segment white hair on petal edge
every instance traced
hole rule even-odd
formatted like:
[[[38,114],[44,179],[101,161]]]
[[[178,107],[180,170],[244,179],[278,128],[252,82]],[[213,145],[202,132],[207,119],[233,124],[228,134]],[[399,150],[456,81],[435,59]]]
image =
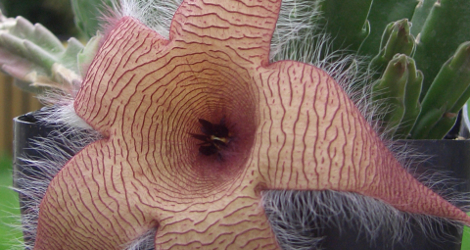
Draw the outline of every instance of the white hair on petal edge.
[[[317,24],[320,17],[319,6],[319,1],[306,1],[284,0],[281,5],[279,15],[271,42],[270,58],[276,60],[285,60],[290,59],[297,54],[299,54],[297,50],[287,51],[285,48],[295,41],[299,43],[299,44],[306,40],[312,41],[318,32],[319,28]],[[309,56],[306,53],[305,56]]]
[[[154,250],[155,248],[155,237],[157,230],[156,226],[155,228],[152,228],[129,244],[130,245],[125,246],[125,250]]]
[[[319,9],[319,4],[322,0],[313,1],[303,0],[283,0],[281,7],[278,21],[272,39],[270,59],[274,61],[281,60],[295,60],[313,65],[325,71],[338,82],[358,108],[361,113],[401,164],[420,181],[453,204],[465,210],[469,200],[469,193],[457,193],[454,188],[458,183],[455,179],[446,177],[446,173],[433,171],[417,171],[419,165],[431,158],[420,153],[412,146],[392,141],[387,132],[393,130],[380,122],[382,117],[391,110],[382,102],[373,102],[371,94],[372,78],[373,72],[368,69],[368,58],[346,51],[331,51],[332,38],[319,24],[323,17]],[[270,221],[277,232],[277,237],[285,249],[312,249],[311,246],[321,242],[321,238],[312,238],[298,232],[321,229],[320,225],[316,228],[299,227],[298,221],[294,223],[293,216],[299,221],[304,222],[313,216],[320,216],[320,221],[331,224],[332,215],[327,220],[315,211],[308,210],[317,202],[316,209],[332,212],[343,213],[344,206],[349,206],[357,215],[355,224],[361,224],[360,230],[372,241],[376,236],[374,227],[381,227],[383,232],[390,233],[394,242],[403,238],[409,230],[402,230],[410,226],[406,218],[412,218],[416,220],[424,232],[432,232],[430,221],[446,221],[446,220],[423,215],[408,215],[400,212],[392,207],[374,199],[355,194],[330,191],[315,192],[277,191],[268,191],[264,196],[267,211],[270,216]],[[310,204],[297,212],[292,212],[301,207],[291,205],[290,199],[296,200],[298,204]],[[320,197],[331,197],[327,202]],[[293,224],[288,224],[286,217],[290,220]],[[335,224],[339,222],[332,220]]]
[[[159,0],[158,1],[152,0],[115,0],[120,2],[118,4],[114,4],[115,8],[115,12],[121,17],[126,16],[134,17],[144,24],[158,33],[162,36],[168,39],[169,37],[169,31],[171,23],[173,16],[177,9],[179,7],[183,0],[165,0],[167,1]]]
[[[322,69],[337,81],[355,104],[363,116],[374,129],[385,144],[394,154],[398,161],[411,172],[415,172],[415,166],[430,158],[418,153],[412,146],[398,143],[388,136],[388,131],[393,129],[380,122],[382,117],[390,111],[390,107],[387,107],[383,100],[374,102],[371,97],[372,76],[374,72],[368,69],[368,63],[366,58],[347,51],[332,51],[331,44],[331,38],[319,24],[323,17],[318,5],[324,0],[282,0],[278,21],[273,35],[271,47],[271,60],[295,60],[310,64]],[[415,176],[429,186],[433,185],[431,180],[427,177],[428,173],[421,173]],[[460,196],[453,193],[453,197]]]
[[[376,114],[377,105],[371,105],[370,86],[371,77],[371,73],[367,68],[367,62],[366,58],[353,54],[349,51],[333,51],[330,35],[325,32],[319,21],[323,18],[319,8],[322,0],[311,1],[305,0],[283,0],[281,6],[279,16],[271,42],[270,57],[271,61],[284,60],[294,60],[313,65],[323,70],[336,80],[354,102],[368,122],[376,128],[373,114]]]
[[[79,151],[84,147],[94,141],[101,137],[96,131],[75,127],[65,126],[56,123],[52,124],[39,120],[38,123],[46,126],[50,125],[57,126],[47,137],[41,137],[33,138],[30,144],[37,154],[36,156],[28,155],[20,155],[16,162],[26,172],[18,172],[15,180],[16,186],[15,190],[19,193],[23,202],[22,207],[22,225],[25,238],[31,239],[25,242],[24,249],[33,249],[36,233],[39,210],[39,205],[45,193],[50,182],[53,178],[68,161]],[[47,109],[40,112],[47,117],[51,113]],[[41,115],[33,118],[41,119]]]
[[[39,205],[52,179],[69,160],[85,146],[101,138],[100,134],[92,129],[86,122],[77,115],[73,107],[74,98],[82,83],[75,82],[71,92],[62,92],[58,90],[50,91],[37,98],[50,107],[33,114],[38,124],[45,127],[54,127],[53,131],[46,137],[33,138],[32,145],[40,156],[23,155],[19,156],[17,164],[21,162],[21,166],[29,170],[28,174],[19,173],[15,180],[16,186],[15,191],[17,191],[23,201],[22,208],[22,230],[27,240],[18,248],[27,249],[33,249],[36,236],[39,209]],[[126,16],[134,17],[163,36],[168,37],[170,25],[173,15],[183,0],[156,1],[148,0],[122,0],[113,2],[114,14],[115,18]],[[156,229],[152,229],[127,247],[130,250],[144,250],[152,249]]]
[[[263,200],[266,213],[270,221],[272,229],[276,236],[279,243],[284,250],[303,250],[322,249],[321,242],[326,239],[321,235],[326,227],[333,227],[338,229],[340,235],[345,233],[342,228],[353,228],[356,233],[365,237],[368,241],[366,245],[379,249],[385,246],[377,246],[375,241],[380,240],[387,245],[384,249],[391,249],[391,245],[399,241],[406,242],[411,238],[411,221],[415,221],[418,227],[430,238],[434,238],[433,234],[442,233],[442,222],[449,222],[448,220],[424,215],[409,214],[401,212],[389,205],[373,198],[354,193],[340,192],[330,190],[318,191],[283,191],[274,190],[263,192]]]
[[[31,148],[25,150],[34,150],[36,155],[17,155],[16,164],[17,168],[24,170],[16,173],[14,190],[18,192],[22,202],[21,206],[22,214],[21,220],[22,224],[22,230],[26,239],[21,249],[33,249],[36,236],[39,209],[39,205],[45,194],[48,186],[53,178],[68,161],[85,146],[101,138],[101,135],[90,127],[87,123],[76,114],[73,105],[73,98],[70,94],[53,91],[40,96],[39,99],[50,105],[34,113],[26,115],[28,121],[44,129],[51,129],[50,133],[41,137],[29,138],[29,145]]]
[[[73,128],[82,129],[85,131],[92,130],[92,127],[86,123],[83,119],[78,116],[75,111],[73,106],[74,104],[74,100],[71,96],[62,93],[52,92],[48,92],[43,95],[38,97],[42,102],[47,104],[52,107],[46,111],[38,113],[39,119],[41,123],[48,124],[58,124],[55,126],[61,126],[66,127],[71,129]]]

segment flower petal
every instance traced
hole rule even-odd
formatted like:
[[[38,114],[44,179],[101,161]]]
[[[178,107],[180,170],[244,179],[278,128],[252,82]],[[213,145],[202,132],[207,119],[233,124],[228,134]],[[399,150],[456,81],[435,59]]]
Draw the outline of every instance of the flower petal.
[[[276,23],[281,2],[280,0],[274,1],[269,1],[265,0],[261,1],[242,0],[234,1],[203,0],[191,1],[188,0],[183,2],[174,16],[170,31],[170,40],[182,40],[188,43],[195,43],[211,45],[222,44],[228,49],[235,52],[246,60],[256,63],[267,64],[271,39]]]
[[[127,162],[122,157],[127,154],[114,142],[110,142],[103,140],[91,144],[71,159],[54,178],[49,186],[46,194],[40,205],[40,209],[35,249],[117,249],[122,245],[138,237],[149,229],[157,226],[156,215],[164,212],[154,207],[150,208],[144,205],[152,198],[146,195],[150,190],[143,186],[143,182],[133,177],[140,168],[131,168]],[[111,155],[118,155],[110,159]]]
[[[337,83],[323,71],[312,66],[292,61],[286,61],[273,64],[264,69],[260,69],[262,82],[260,95],[265,97],[259,105],[262,118],[253,149],[253,158],[257,161],[259,170],[264,177],[268,189],[328,190],[355,192],[379,199],[405,212],[420,213],[462,221],[469,224],[470,220],[466,214],[427,188],[409,174],[386,147]]]

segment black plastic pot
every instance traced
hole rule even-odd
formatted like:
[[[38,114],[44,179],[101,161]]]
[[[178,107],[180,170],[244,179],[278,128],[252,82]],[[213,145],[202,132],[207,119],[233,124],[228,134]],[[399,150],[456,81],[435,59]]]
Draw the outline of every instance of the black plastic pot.
[[[339,249],[370,250],[384,249],[405,250],[460,250],[460,243],[462,227],[456,227],[445,223],[444,229],[438,237],[442,241],[432,241],[418,229],[416,229],[412,238],[409,242],[401,242],[394,245],[389,245],[389,241],[385,240],[388,236],[384,235],[372,244],[362,236],[356,232],[356,228],[352,226],[346,226],[340,229],[336,228],[326,228],[320,236],[326,236],[323,242],[322,247],[327,250]],[[444,170],[449,175],[461,183],[455,187],[457,192],[470,192],[470,140],[412,140],[403,142],[411,144],[417,151],[430,156],[434,156],[419,167],[417,171],[424,171],[429,168],[435,170]],[[21,158],[26,155],[30,158],[39,158],[44,157],[33,148],[32,139],[46,138],[57,128],[43,125],[37,122],[33,112],[26,115],[18,117],[14,119],[14,180],[18,180],[19,175],[33,176],[39,174],[36,168],[25,163]],[[28,202],[27,198],[20,195],[21,212],[23,215],[29,213]],[[24,237],[25,242],[32,241],[31,237],[26,232]],[[23,188],[21,182],[14,181],[14,185],[19,188]],[[63,147],[62,144],[58,143],[58,146]]]
[[[32,147],[30,139],[40,135],[47,136],[43,129],[39,128],[35,118],[30,113],[22,116],[14,118],[14,132],[13,165],[13,187],[21,190],[25,188],[25,183],[19,179],[25,175],[30,176],[34,175],[34,167],[30,167],[23,159],[26,155],[37,155],[37,153]],[[19,200],[23,224],[25,224],[25,215],[31,213],[29,205],[30,205],[31,199],[19,192]],[[29,232],[26,229],[23,233],[24,241],[26,245],[31,245],[33,239]]]
[[[32,139],[38,137],[46,137],[52,130],[52,128],[43,127],[38,124],[36,119],[32,113],[31,113],[14,118],[14,127],[13,170],[13,187],[22,190],[26,187],[25,178],[23,177],[34,177],[38,174],[39,170],[22,159],[26,157],[30,158],[39,158],[43,157],[33,148],[33,143]],[[31,206],[32,199],[19,192],[19,201],[23,224],[24,226],[26,220],[25,216],[31,213],[33,208]],[[33,245],[33,237],[28,230],[23,230],[23,236],[25,245]]]
[[[42,123],[40,123],[36,117],[39,111],[20,116],[13,119],[14,138],[13,153],[13,187],[22,190],[28,187],[28,181],[41,179],[43,180],[48,178],[46,173],[37,167],[28,163],[25,159],[36,160],[44,160],[44,155],[36,149],[35,143],[46,138],[50,139],[51,133],[57,132],[57,126],[47,126]],[[33,209],[37,209],[32,206],[32,198],[19,193],[19,201],[23,224],[25,224],[26,215],[31,214]],[[34,237],[29,230],[24,230],[23,234],[25,245],[30,246],[34,245]],[[58,142],[53,145],[62,148],[65,152],[74,153],[65,147],[63,143]]]

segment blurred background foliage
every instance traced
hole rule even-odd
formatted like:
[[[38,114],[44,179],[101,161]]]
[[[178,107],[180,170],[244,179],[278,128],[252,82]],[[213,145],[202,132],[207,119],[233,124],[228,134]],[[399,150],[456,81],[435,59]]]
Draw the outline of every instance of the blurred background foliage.
[[[11,249],[13,245],[17,245],[21,242],[22,236],[22,231],[14,229],[14,224],[17,228],[20,212],[19,207],[18,194],[10,189],[8,188],[12,185],[11,164],[11,158],[5,155],[0,154],[0,249]]]
[[[78,30],[75,25],[74,21],[74,17],[71,6],[70,0],[0,0],[0,7],[4,15],[10,17],[22,16],[33,23],[40,23],[50,30],[62,40],[66,40],[72,36],[78,36]]]
[[[0,8],[3,14],[8,17],[13,17],[22,16],[34,24],[40,23],[55,34],[60,40],[65,41],[72,37],[84,37],[76,26],[74,20],[74,16],[70,0],[0,0]],[[35,98],[31,94],[25,93],[13,86],[11,77],[0,75],[0,98],[4,99],[0,101],[0,130],[0,154],[11,158],[12,138],[12,118],[21,114],[36,110],[41,106]],[[17,103],[12,106],[11,103]]]

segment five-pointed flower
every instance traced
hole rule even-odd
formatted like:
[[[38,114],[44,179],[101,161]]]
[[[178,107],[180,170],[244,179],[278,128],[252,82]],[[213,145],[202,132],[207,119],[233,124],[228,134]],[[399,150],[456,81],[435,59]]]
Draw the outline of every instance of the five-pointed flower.
[[[168,41],[132,17],[123,17],[114,23],[90,67],[74,105],[77,114],[103,135],[103,139],[89,145],[70,160],[53,180],[41,204],[35,249],[117,249],[152,228],[158,227],[154,243],[157,249],[277,249],[278,245],[271,230],[262,206],[260,192],[269,189],[312,190],[333,190],[358,193],[378,199],[403,211],[444,217],[470,224],[470,219],[461,211],[421,184],[406,172],[378,137],[340,86],[323,71],[313,66],[292,61],[269,62],[268,57],[271,38],[277,19],[281,1],[253,0],[186,0],[174,14]],[[225,137],[213,134],[201,125],[201,119],[224,127],[229,131]],[[206,136],[205,146],[210,147],[211,153],[201,153],[201,136]]]

